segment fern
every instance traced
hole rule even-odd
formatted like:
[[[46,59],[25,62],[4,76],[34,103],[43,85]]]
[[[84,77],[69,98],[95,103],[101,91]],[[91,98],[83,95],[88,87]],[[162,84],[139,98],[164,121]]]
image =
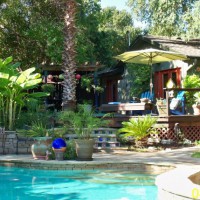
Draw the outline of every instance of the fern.
[[[123,127],[117,131],[119,132],[117,133],[123,133],[123,137],[133,137],[135,140],[136,141],[140,140],[144,138],[148,135],[152,133],[157,133],[156,129],[152,126],[155,125],[157,120],[156,118],[152,118],[150,115],[146,115],[148,116],[136,118],[132,118],[127,122],[122,122]]]

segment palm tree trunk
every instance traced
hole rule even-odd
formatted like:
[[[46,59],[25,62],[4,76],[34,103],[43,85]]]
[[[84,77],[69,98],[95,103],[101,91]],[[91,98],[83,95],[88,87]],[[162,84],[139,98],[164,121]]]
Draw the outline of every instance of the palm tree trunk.
[[[76,104],[76,81],[75,77],[76,65],[75,56],[76,58],[75,43],[75,38],[76,30],[75,21],[76,9],[77,5],[76,4],[76,0],[66,0],[66,7],[64,15],[64,45],[63,58],[63,62],[62,71],[64,72],[63,91],[62,103],[63,109],[71,109],[75,108]]]

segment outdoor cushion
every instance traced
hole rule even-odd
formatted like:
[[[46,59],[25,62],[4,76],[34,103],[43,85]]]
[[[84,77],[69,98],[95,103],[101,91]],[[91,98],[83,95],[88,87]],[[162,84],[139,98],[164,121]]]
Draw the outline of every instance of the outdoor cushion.
[[[177,107],[178,107],[180,103],[180,99],[176,98],[172,98],[170,105],[170,109],[173,110],[177,109]]]
[[[116,104],[117,105],[121,103],[122,102],[108,102],[108,104]]]

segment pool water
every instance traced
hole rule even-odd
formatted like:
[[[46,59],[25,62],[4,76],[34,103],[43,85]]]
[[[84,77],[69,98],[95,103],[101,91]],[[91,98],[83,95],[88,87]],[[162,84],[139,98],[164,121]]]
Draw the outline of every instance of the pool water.
[[[134,174],[130,171],[120,170],[80,170],[58,171],[40,170],[21,168],[16,168],[0,167],[0,200],[33,200],[37,199],[44,200],[157,200],[157,189],[154,184],[155,180],[155,176],[142,174]]]

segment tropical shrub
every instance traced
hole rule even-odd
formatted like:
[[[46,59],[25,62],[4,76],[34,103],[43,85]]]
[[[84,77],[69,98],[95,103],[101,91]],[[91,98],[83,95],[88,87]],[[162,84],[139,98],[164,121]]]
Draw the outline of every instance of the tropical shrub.
[[[73,131],[77,136],[78,138],[82,139],[86,139],[86,140],[91,138],[92,131],[98,128],[107,126],[109,122],[110,121],[103,118],[110,115],[105,115],[102,117],[96,117],[94,116],[94,112],[87,109],[87,107],[83,104],[79,104],[76,111],[63,111],[59,113],[59,120],[63,123],[63,127],[66,131],[69,130],[73,130]]]
[[[124,138],[134,138],[136,145],[138,141],[146,137],[151,134],[156,134],[158,133],[156,129],[153,127],[156,123],[157,119],[150,116],[151,115],[147,115],[143,117],[133,118],[129,119],[129,121],[127,122],[122,122],[122,129],[121,127],[118,131],[119,134],[123,133],[121,136]]]
[[[14,130],[15,128],[16,122],[19,117],[21,113],[22,108],[32,99],[37,99],[41,97],[48,96],[49,94],[48,93],[40,92],[29,93],[28,91],[37,87],[40,82],[41,84],[42,80],[41,75],[38,73],[32,73],[36,70],[35,69],[34,67],[28,69],[24,71],[20,70],[19,65],[20,67],[20,63],[17,63],[13,64],[12,61],[12,57],[9,57],[4,60],[0,58],[0,119],[1,125],[3,125],[4,126],[6,130]]]

